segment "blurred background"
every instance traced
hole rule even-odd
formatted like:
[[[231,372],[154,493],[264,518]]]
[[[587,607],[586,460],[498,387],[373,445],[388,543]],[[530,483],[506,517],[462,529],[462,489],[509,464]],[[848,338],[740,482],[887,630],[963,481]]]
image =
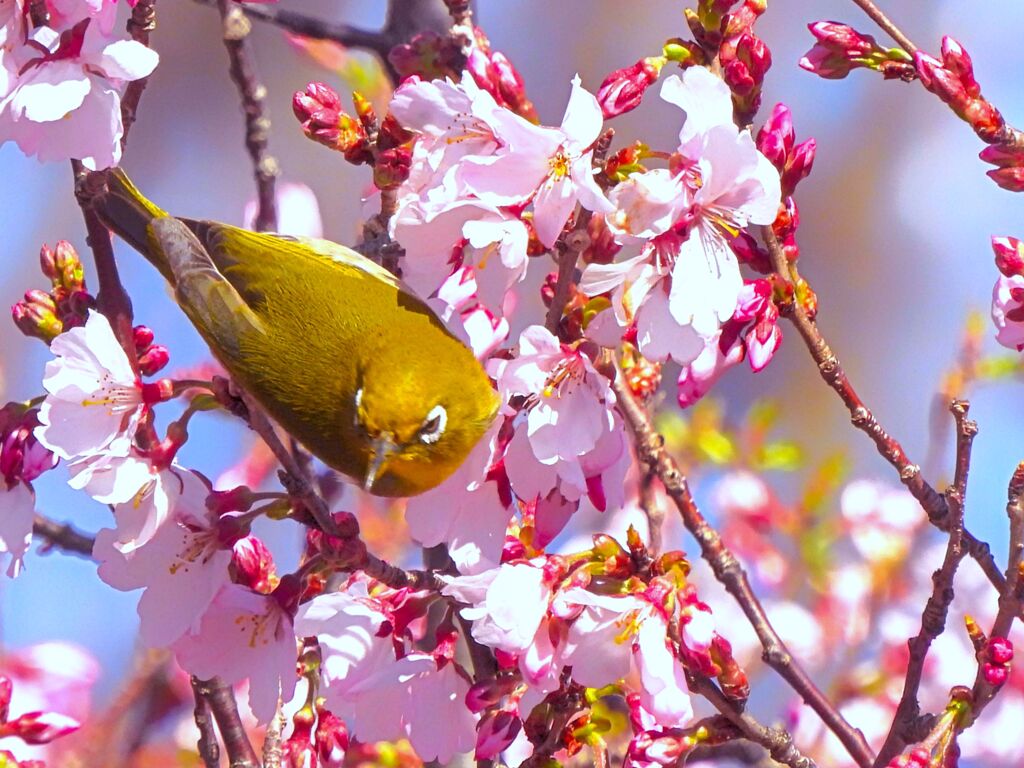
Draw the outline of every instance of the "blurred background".
[[[843,81],[824,81],[796,66],[813,41],[805,25],[820,18],[846,22],[887,42],[852,2],[773,0],[757,28],[773,52],[759,124],[773,103],[783,101],[792,109],[798,140],[813,136],[819,144],[813,173],[799,188],[801,271],[818,293],[820,325],[864,400],[918,463],[926,462],[933,393],[956,356],[968,312],[987,309],[995,276],[990,235],[1024,236],[1024,199],[995,187],[976,155],[983,147],[967,126],[918,85],[884,81],[874,73],[859,70]],[[158,27],[151,40],[162,59],[145,92],[122,164],[146,194],[174,213],[241,223],[243,207],[255,195],[238,98],[227,69],[216,10],[189,2],[159,3]],[[680,1],[592,0],[480,1],[477,20],[492,42],[518,67],[543,122],[558,125],[576,72],[593,91],[608,72],[658,52],[667,36],[688,37]],[[97,580],[93,563],[54,552],[28,555],[25,572],[16,580],[0,579],[0,650],[60,638],[80,643],[96,656],[103,670],[96,694],[109,695],[136,649],[136,595],[116,592]],[[351,86],[299,50],[274,28],[256,22],[252,36],[273,125],[269,148],[281,165],[281,180],[307,183],[319,198],[327,238],[354,243],[369,176],[304,138],[290,110],[291,94],[312,80],[323,80],[344,94]],[[713,393],[729,417],[741,418],[756,398],[775,398],[787,437],[801,441],[813,458],[844,450],[852,465],[851,475],[897,480],[864,436],[850,428],[844,407],[822,381],[798,337],[785,323],[783,348],[766,370],[754,376],[744,365],[731,370]],[[27,289],[43,285],[36,261],[40,245],[66,238],[86,256],[84,229],[66,163],[41,165],[10,144],[0,147],[0,300],[10,306]],[[888,3],[895,21],[919,47],[936,53],[943,33],[956,37],[970,53],[985,94],[1012,124],[1024,125],[1024,92],[1021,88],[1023,5],[1013,0],[977,4],[948,0],[930,3]],[[1005,560],[1005,484],[1024,451],[1024,404],[1019,383],[1009,380],[971,392],[972,415],[979,423],[967,504],[968,523]],[[137,315],[172,352],[171,371],[207,360],[203,344],[169,299],[157,273],[119,242],[117,254]],[[38,396],[46,346],[21,336],[11,323],[0,323],[0,402]],[[213,478],[236,461],[251,438],[227,419],[197,418],[181,460]],[[37,482],[39,511],[91,532],[110,524],[109,511],[66,489],[62,468]],[[674,150],[680,114],[651,92],[642,108],[615,121],[617,147],[641,138],[655,148]],[[381,1],[282,0],[280,6],[372,28],[382,23]],[[285,568],[295,559],[299,532],[279,524],[270,536]],[[947,430],[928,475],[935,484],[949,478],[952,438]],[[706,500],[713,475],[697,479],[698,498]],[[674,399],[675,370],[666,371],[666,392]],[[681,538],[670,543],[695,554],[693,544]],[[996,348],[986,325],[986,346]]]

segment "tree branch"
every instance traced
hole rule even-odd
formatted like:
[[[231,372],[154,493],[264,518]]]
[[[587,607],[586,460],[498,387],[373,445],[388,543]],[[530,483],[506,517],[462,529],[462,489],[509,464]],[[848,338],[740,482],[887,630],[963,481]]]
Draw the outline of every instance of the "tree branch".
[[[818,715],[830,730],[836,735],[859,766],[866,768],[872,764],[874,757],[861,732],[848,723],[792,656],[771,623],[750,585],[745,572],[736,557],[725,546],[716,530],[709,525],[697,507],[685,477],[664,447],[664,438],[654,430],[644,409],[635,401],[620,373],[612,383],[621,413],[633,433],[638,457],[644,471],[652,472],[661,482],[677,508],[687,529],[698,542],[703,556],[719,581],[739,604],[762,644],[764,661],[788,683]]]
[[[930,645],[944,630],[949,607],[954,597],[954,580],[957,569],[965,553],[962,548],[963,512],[973,439],[977,431],[976,424],[966,418],[970,406],[966,401],[954,400],[951,406],[957,425],[957,452],[954,485],[947,490],[946,495],[951,512],[952,520],[945,556],[941,567],[933,575],[933,590],[923,609],[919,633],[908,641],[910,655],[902,695],[889,732],[875,762],[875,768],[883,768],[907,744],[919,740],[918,732],[920,707],[917,697]]]
[[[150,34],[156,27],[156,0],[139,0],[133,9],[127,24],[127,31],[132,39],[149,47]],[[121,114],[123,129],[121,140],[122,152],[126,145],[129,131],[136,119],[138,106],[149,79],[148,76],[129,82],[121,102]]]
[[[918,49],[900,29],[870,0],[852,0],[858,6],[884,31],[908,53],[912,56]]]
[[[267,92],[256,71],[253,54],[247,38],[251,29],[251,24],[242,9],[235,0],[217,0],[223,27],[223,41],[228,53],[230,64],[229,71],[240,95],[245,116],[246,131],[245,144],[252,161],[257,188],[258,205],[255,226],[256,231],[272,231],[277,229],[277,218],[275,184],[279,171],[278,163],[268,150],[270,121],[266,114],[264,104]]]
[[[232,688],[217,677],[204,681],[192,676],[193,690],[197,698],[202,698],[207,704],[215,719],[222,738],[231,768],[260,768],[259,759],[249,740],[241,720]]]
[[[886,432],[856,392],[837,358],[804,308],[797,299],[780,307],[780,311],[795,327],[818,366],[821,377],[840,398],[850,413],[853,425],[873,441],[878,451],[898,473],[901,481],[919,503],[933,525],[944,532],[950,532],[951,514],[946,498],[935,490],[923,477],[919,466],[911,462],[900,443]],[[1005,586],[1005,579],[996,562],[987,543],[978,539],[965,528],[962,532],[962,547],[978,564],[1000,594]],[[762,228],[763,238],[769,252],[774,271],[785,280],[792,280],[793,274],[779,243],[769,225]]]
[[[199,738],[197,744],[197,749],[205,768],[219,768],[220,762],[220,756],[219,747],[208,701],[201,691],[201,683],[197,677],[191,676],[191,682],[195,703],[193,714],[194,720],[199,731]]]
[[[37,513],[34,517],[33,524],[33,534],[45,540],[45,548],[54,547],[66,552],[80,555],[86,558],[92,559],[93,555],[94,538],[80,532],[68,523],[59,523]]]

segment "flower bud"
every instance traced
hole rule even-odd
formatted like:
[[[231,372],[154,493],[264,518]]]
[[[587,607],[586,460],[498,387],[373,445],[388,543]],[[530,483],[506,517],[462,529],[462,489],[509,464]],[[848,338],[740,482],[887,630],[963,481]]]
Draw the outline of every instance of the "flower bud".
[[[914,64],[923,86],[950,106],[959,117],[969,123],[981,139],[990,143],[997,141],[1005,122],[998,110],[981,96],[981,88],[974,76],[971,58],[959,43],[947,36],[942,41],[942,62],[918,50],[914,55]]]
[[[0,724],[0,737],[16,737],[28,744],[35,745],[42,745],[80,729],[80,723],[73,718],[59,713],[35,711],[22,715],[15,720]]]
[[[224,491],[211,491],[205,500],[206,507],[210,512],[219,515],[237,511],[241,512],[248,511],[255,501],[255,496],[249,487],[243,485]]]
[[[164,345],[152,345],[142,354],[138,358],[139,371],[144,376],[153,376],[167,365],[169,361],[169,351]]]
[[[368,151],[368,140],[366,131],[361,121],[342,111],[340,98],[334,90],[322,83],[315,82],[309,84],[304,91],[294,93],[292,105],[294,113],[300,122],[304,133],[307,137],[332,149],[343,152],[350,162],[364,162],[364,156]]]
[[[349,746],[349,735],[344,721],[332,713],[318,706],[317,725],[314,736],[314,743],[320,768],[341,768],[345,763],[345,756]]]
[[[502,52],[492,52],[491,57],[491,72],[502,100],[512,111],[529,120],[536,120],[536,110],[531,100],[527,98],[523,78],[508,58]]]
[[[397,188],[408,178],[411,167],[411,150],[407,147],[396,147],[378,153],[373,171],[374,184],[382,191]]]
[[[988,653],[989,659],[992,663],[1006,665],[1012,661],[1013,657],[1013,644],[1008,638],[1002,637],[994,637],[989,640]]]
[[[248,534],[243,538],[237,540],[232,547],[232,565],[237,575],[237,581],[257,592],[264,594],[270,593],[277,585],[277,579],[276,570],[272,554],[259,538]]]
[[[1009,669],[1005,666],[986,663],[982,667],[982,676],[988,684],[994,687],[1002,686],[1008,678],[1009,674]]]
[[[522,727],[522,720],[514,713],[504,710],[486,712],[481,718],[477,726],[477,739],[475,753],[475,760],[488,760],[494,758],[508,747],[515,739]]]
[[[49,344],[58,335],[63,332],[64,326],[61,320],[56,316],[57,307],[52,297],[46,292],[39,290],[31,290],[25,293],[25,299],[12,306],[12,317],[16,325],[23,334],[30,337],[38,338]]]
[[[995,254],[995,263],[1000,272],[1007,277],[1024,275],[1024,242],[1013,237],[1005,236],[998,237],[992,236],[991,241],[992,247]]]
[[[140,354],[144,352],[154,342],[155,336],[152,330],[146,326],[142,325],[138,325],[133,328],[133,342],[136,352]]]
[[[606,120],[632,110],[639,106],[648,87],[656,81],[667,60],[664,56],[643,58],[631,66],[614,71],[605,78],[598,91],[597,99]]]
[[[40,250],[40,263],[43,274],[50,279],[55,289],[62,289],[69,293],[85,290],[84,268],[75,248],[67,241],[61,239],[52,251],[45,243]]]

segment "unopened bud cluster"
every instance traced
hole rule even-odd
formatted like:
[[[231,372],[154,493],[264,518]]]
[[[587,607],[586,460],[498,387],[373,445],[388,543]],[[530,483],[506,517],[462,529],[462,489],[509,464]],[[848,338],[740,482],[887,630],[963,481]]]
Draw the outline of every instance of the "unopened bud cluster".
[[[981,88],[974,76],[972,60],[964,48],[955,40],[948,36],[943,38],[941,49],[941,61],[919,51],[915,53],[914,61],[917,72],[923,86],[950,106],[959,117],[968,123],[979,137],[988,144],[998,141],[1005,123],[999,111],[981,95]]]
[[[40,251],[40,264],[42,273],[52,282],[50,291],[34,289],[26,292],[23,300],[12,306],[12,315],[15,323],[26,336],[39,338],[48,343],[65,330],[85,324],[89,309],[95,305],[95,300],[86,290],[83,265],[74,247],[63,239],[52,249],[45,244]]]

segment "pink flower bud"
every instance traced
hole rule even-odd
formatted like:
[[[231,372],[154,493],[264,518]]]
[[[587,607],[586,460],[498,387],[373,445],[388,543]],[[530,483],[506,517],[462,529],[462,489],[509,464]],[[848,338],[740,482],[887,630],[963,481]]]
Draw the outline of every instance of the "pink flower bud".
[[[980,86],[974,77],[972,60],[968,54],[958,42],[949,36],[944,36],[941,45],[942,60],[944,68],[954,75],[962,84],[969,97],[976,98],[980,96],[981,92]]]
[[[1024,168],[1019,167],[1017,168],[1004,168],[987,171],[986,174],[1000,187],[1009,191],[1018,192],[1024,191]]]
[[[42,246],[40,253],[40,263],[43,274],[50,279],[55,289],[62,289],[67,292],[81,291],[85,289],[84,268],[75,248],[67,241],[61,239],[52,251],[46,244]]]
[[[133,343],[136,350],[140,354],[144,352],[149,346],[153,344],[155,337],[153,331],[145,325],[138,325],[133,328]]]
[[[995,253],[995,263],[1000,272],[1007,277],[1012,277],[1016,275],[1024,275],[1024,242],[1013,237],[1006,236],[998,237],[993,236],[991,240],[992,247]]]
[[[478,732],[475,753],[475,760],[487,760],[495,757],[512,743],[522,727],[522,721],[516,714],[504,710],[486,712],[480,720],[477,727]]]
[[[307,137],[330,148],[343,152],[351,162],[364,161],[363,156],[368,146],[368,141],[364,125],[359,119],[350,116],[342,110],[339,94],[323,83],[314,82],[308,85],[304,91],[293,94],[293,112],[301,123],[303,131]]]
[[[795,133],[790,110],[785,104],[779,103],[773,107],[766,121],[756,135],[756,146],[781,173],[785,168],[789,155],[793,148],[795,141]]]
[[[212,491],[206,498],[206,509],[218,515],[236,511],[243,512],[250,509],[255,500],[253,493],[249,487],[243,485],[224,491]]]
[[[792,195],[798,183],[810,174],[816,153],[816,142],[815,138],[809,138],[799,144],[794,148],[785,171],[780,178],[784,196]]]
[[[861,33],[849,26],[841,23],[828,21],[818,21],[808,25],[809,30],[821,45],[832,51],[842,54],[847,57],[856,56],[865,56],[879,47],[872,35]]]
[[[57,308],[52,297],[46,292],[39,290],[31,290],[26,292],[24,300],[19,302],[12,306],[12,317],[15,324],[24,335],[42,340],[49,343],[64,330],[64,325],[56,314]]]
[[[740,263],[746,264],[756,271],[765,274],[772,272],[770,257],[766,250],[762,248],[752,236],[744,230],[740,230],[736,236],[730,241],[730,245]]]
[[[667,61],[664,57],[647,57],[628,67],[614,71],[605,78],[598,91],[597,99],[606,120],[635,109],[640,103],[647,88],[657,80],[661,70]]]
[[[985,663],[982,668],[982,673],[983,677],[990,686],[997,687],[1002,686],[1006,681],[1009,675],[1009,670],[1007,666]]]
[[[407,147],[397,147],[378,153],[373,171],[374,184],[381,190],[394,189],[401,185],[408,178],[411,167],[411,149]]]
[[[80,724],[77,720],[62,714],[50,712],[32,712],[22,715],[18,719],[0,725],[0,737],[7,737],[11,736],[19,738],[28,744],[37,745],[45,744],[80,729]]]
[[[235,542],[232,548],[232,564],[237,574],[239,582],[258,592],[265,594],[273,590],[276,580],[276,570],[272,554],[259,538],[249,535]]]
[[[769,363],[782,341],[782,331],[778,324],[779,313],[777,308],[773,302],[768,302],[764,311],[744,337],[751,368],[754,372],[759,372]]]
[[[1008,638],[1002,637],[993,637],[989,639],[988,650],[988,658],[993,664],[1007,665],[1013,660],[1013,644]]]
[[[314,743],[320,768],[340,768],[344,766],[346,753],[349,747],[349,735],[344,721],[329,711],[318,708],[317,725],[314,736]]]
[[[153,376],[167,365],[169,361],[169,351],[164,345],[152,345],[144,353],[139,356],[138,361],[140,373],[145,376]]]

